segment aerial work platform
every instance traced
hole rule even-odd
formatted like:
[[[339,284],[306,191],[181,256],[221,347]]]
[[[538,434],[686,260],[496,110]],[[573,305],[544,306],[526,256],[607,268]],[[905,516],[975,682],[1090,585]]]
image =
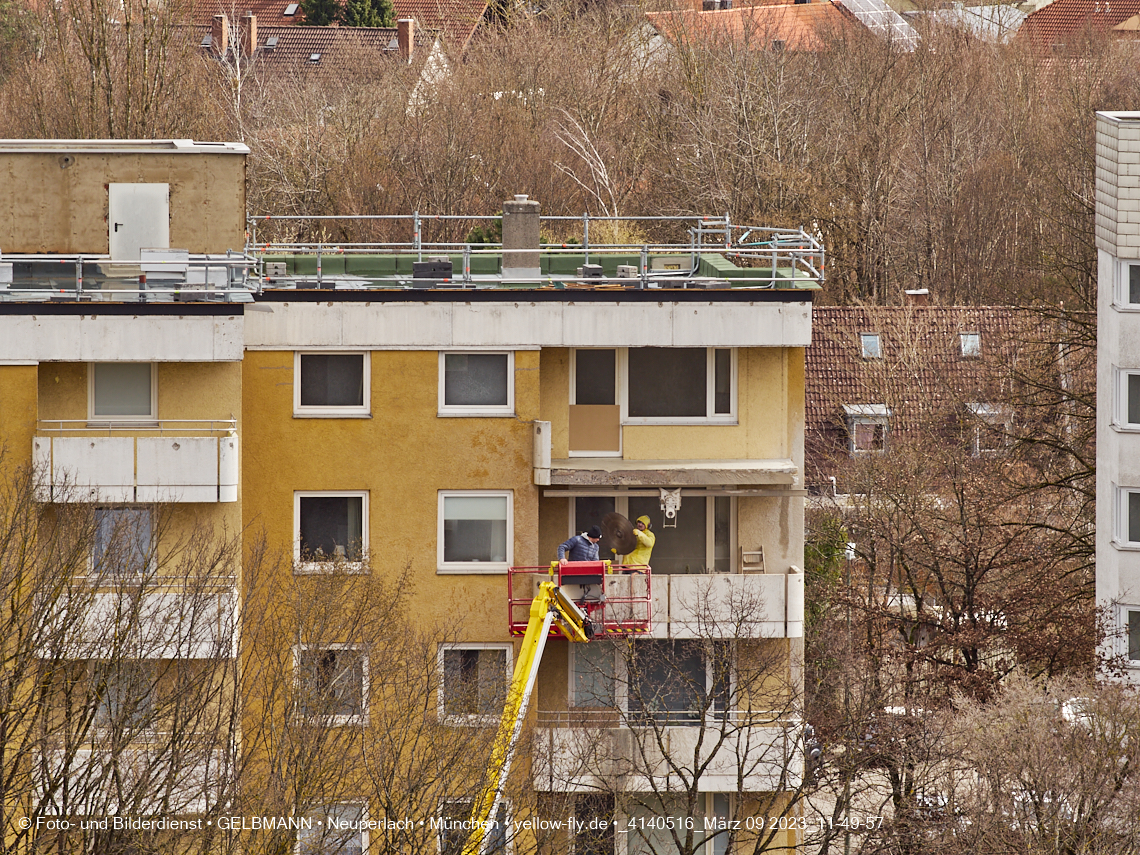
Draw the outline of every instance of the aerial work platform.
[[[552,582],[587,614],[594,636],[643,634],[652,631],[652,573],[649,565],[620,565],[605,561],[554,563],[549,565],[511,567],[508,572],[508,590],[510,633],[520,637],[526,632],[531,606],[542,582]]]

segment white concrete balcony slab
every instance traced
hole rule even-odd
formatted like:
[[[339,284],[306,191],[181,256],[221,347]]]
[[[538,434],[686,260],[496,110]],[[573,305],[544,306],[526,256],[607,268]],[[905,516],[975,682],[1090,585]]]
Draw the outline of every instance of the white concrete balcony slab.
[[[239,473],[238,439],[235,420],[201,421],[161,421],[134,425],[123,423],[102,426],[84,421],[42,421],[33,442],[33,463],[40,477],[39,496],[42,501],[126,503],[177,502],[236,502]]]
[[[82,660],[154,660],[177,659],[212,660],[230,659],[236,656],[238,603],[236,587],[211,587],[192,590],[141,590],[128,579],[115,591],[76,592],[60,602],[46,622],[59,630],[45,634],[45,645],[38,650],[40,658]]]
[[[171,753],[169,741],[160,739],[153,745],[140,744],[118,749],[82,748],[70,752],[54,751],[47,754],[36,765],[39,788],[51,792],[48,801],[56,811],[73,816],[104,816],[124,811],[137,815],[175,816],[207,813],[219,804],[233,771],[232,759],[223,750],[187,745],[183,751]],[[131,800],[129,804],[120,804],[121,793]],[[141,803],[132,798],[140,794],[146,797]],[[68,787],[59,786],[65,779]]]
[[[535,790],[547,792],[594,792],[615,789],[630,793],[685,789],[691,785],[694,769],[701,769],[696,786],[700,792],[735,792],[742,786],[744,792],[771,792],[796,787],[803,777],[803,756],[797,738],[799,725],[788,721],[751,724],[730,714],[727,720],[709,720],[705,725],[633,726],[609,726],[600,718],[598,727],[582,726],[543,727],[553,716],[540,713],[535,736],[533,772]],[[581,724],[581,716],[575,712],[575,724]]]
[[[803,572],[793,567],[793,572],[786,574],[750,574],[653,575],[653,629],[649,637],[683,639],[754,638],[797,638],[803,636],[804,594]]]

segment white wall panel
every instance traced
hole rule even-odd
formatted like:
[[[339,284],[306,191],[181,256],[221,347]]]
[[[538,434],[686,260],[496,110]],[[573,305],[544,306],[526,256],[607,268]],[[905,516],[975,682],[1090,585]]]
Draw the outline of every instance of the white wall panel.
[[[59,437],[52,440],[52,462],[53,501],[134,502],[134,439],[129,437]]]
[[[124,316],[120,315],[66,316],[0,316],[0,363],[70,361],[148,361],[225,362],[241,360],[243,351],[242,316]]]
[[[265,303],[273,312],[249,312],[245,317],[246,348],[254,349],[350,348],[403,349],[656,346],[740,346],[807,346],[810,342],[810,302],[791,303],[759,302],[706,303],[574,301],[545,302],[505,299],[501,302],[345,303]]]

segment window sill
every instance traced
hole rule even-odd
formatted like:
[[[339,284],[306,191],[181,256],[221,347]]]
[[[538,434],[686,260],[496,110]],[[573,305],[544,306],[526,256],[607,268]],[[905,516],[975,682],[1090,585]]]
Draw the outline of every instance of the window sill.
[[[1140,552],[1140,543],[1122,541],[1115,537],[1110,540],[1110,543],[1116,550],[1124,552]]]
[[[306,562],[295,558],[294,575],[333,575],[339,573],[351,575],[367,575],[368,571],[365,561],[348,561]]]
[[[672,417],[650,418],[626,418],[621,421],[621,426],[680,426],[684,425],[705,426],[739,426],[739,420],[734,416],[721,416],[717,417]]]
[[[293,417],[299,419],[372,419],[371,412],[358,410],[347,410],[326,410],[322,411],[310,410],[294,410]]]
[[[489,574],[502,575],[506,574],[510,566],[510,562],[474,562],[461,564],[437,564],[437,575],[470,575]]]
[[[514,418],[516,414],[513,409],[507,410],[487,410],[483,409],[461,410],[437,410],[437,417],[442,418]]]
[[[299,724],[313,724],[324,727],[367,727],[370,723],[370,718],[368,714],[343,715],[306,715],[302,713],[295,713],[294,721]]]
[[[160,427],[159,420],[152,417],[139,418],[123,417],[100,417],[98,418],[89,418],[86,424],[87,429],[113,430],[156,429]]]
[[[1114,422],[1110,424],[1110,428],[1114,431],[1119,433],[1140,434],[1140,425],[1124,424]]]
[[[1114,299],[1111,305],[1112,308],[1117,311],[1123,313],[1140,313],[1140,305],[1136,304],[1129,304],[1121,303]]]
[[[443,714],[441,717],[442,723],[446,726],[457,727],[488,727],[499,723],[500,716],[488,714],[487,715],[477,714]]]

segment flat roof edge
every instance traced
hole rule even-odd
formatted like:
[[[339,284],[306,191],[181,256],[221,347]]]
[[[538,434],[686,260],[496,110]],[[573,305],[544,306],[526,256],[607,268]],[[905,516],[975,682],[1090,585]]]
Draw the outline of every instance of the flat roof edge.
[[[215,142],[180,139],[146,140],[138,139],[0,139],[0,153],[38,153],[63,151],[78,152],[158,152],[201,154],[209,153],[249,155],[250,149],[246,144],[238,142]]]
[[[627,302],[638,303],[811,303],[816,291],[807,289],[657,289],[581,290],[504,288],[472,289],[409,289],[343,290],[267,290],[254,295],[255,302],[339,302],[484,303],[556,302],[561,303],[590,302],[613,303]]]

